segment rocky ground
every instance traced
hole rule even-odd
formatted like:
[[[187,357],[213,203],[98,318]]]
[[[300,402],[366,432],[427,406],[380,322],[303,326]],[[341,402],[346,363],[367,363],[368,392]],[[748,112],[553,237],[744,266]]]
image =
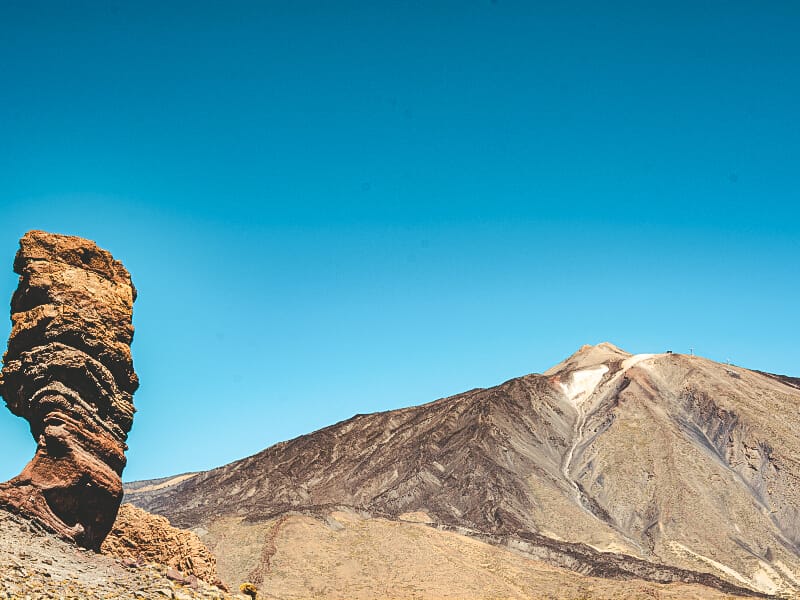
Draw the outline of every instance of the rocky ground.
[[[335,510],[322,517],[288,513],[268,522],[254,523],[240,517],[229,518],[216,522],[206,536],[210,546],[218,551],[220,576],[226,581],[241,581],[239,574],[259,585],[261,599],[302,600],[321,598],[332,600],[651,600],[731,600],[742,596],[703,585],[680,582],[656,583],[631,576],[623,580],[583,574],[526,557],[510,548],[487,543],[430,526],[428,516],[423,513],[408,513],[398,521],[370,517],[350,511]]]
[[[193,576],[207,583],[218,585],[220,583],[216,567],[216,558],[194,533],[172,527],[166,518],[148,513],[129,504],[122,504],[112,530],[101,546],[101,552],[123,560],[127,563],[134,561],[140,563],[158,563],[178,570],[191,578]]]
[[[8,512],[0,511],[0,600],[32,600],[55,599],[61,600],[116,599],[134,600],[141,599],[173,599],[177,600],[204,599],[234,600],[245,596],[228,594],[197,579],[188,577],[178,571],[156,563],[138,564],[133,561],[123,561],[74,546],[43,530],[30,522]]]
[[[695,584],[681,583],[662,584],[636,579],[622,581],[586,576],[520,556],[512,551],[428,526],[428,515],[412,513],[395,522],[368,518],[351,512],[333,511],[326,520],[302,515],[290,515],[264,524],[222,523],[208,536],[216,542],[233,533],[244,541],[220,558],[223,572],[246,570],[259,587],[259,600],[325,598],[342,600],[401,599],[435,600],[482,600],[486,599],[613,600],[648,599],[673,600],[730,600],[739,596]],[[19,516],[0,510],[0,600],[86,600],[103,599],[246,600],[246,595],[228,593],[159,563],[138,563],[83,549],[64,541]],[[266,537],[272,539],[271,552],[264,552],[259,543]]]

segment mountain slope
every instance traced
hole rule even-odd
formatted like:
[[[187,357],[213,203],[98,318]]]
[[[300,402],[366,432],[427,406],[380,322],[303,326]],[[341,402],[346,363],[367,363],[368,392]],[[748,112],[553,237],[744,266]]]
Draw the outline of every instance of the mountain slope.
[[[238,573],[257,584],[264,597],[285,599],[332,598],[351,600],[389,599],[484,600],[491,598],[508,600],[616,598],[620,599],[732,599],[731,589],[725,592],[695,583],[654,583],[636,578],[620,579],[609,578],[600,573],[589,576],[522,556],[510,549],[410,521],[427,519],[422,515],[408,515],[399,520],[372,518],[350,511],[331,511],[324,519],[298,514],[287,514],[262,522],[247,522],[240,518],[226,517],[215,521],[205,536],[209,546],[216,549],[220,558],[220,570],[231,575]],[[233,534],[237,543],[229,542]]]
[[[737,586],[771,594],[800,590],[800,481],[800,444],[797,437],[800,391],[791,381],[690,356],[668,354],[632,356],[609,344],[586,347],[542,375],[530,375],[415,407],[353,418],[212,471],[129,486],[125,500],[169,518],[176,525],[209,532],[221,518],[244,518],[248,523],[265,522],[293,510],[325,519],[336,507],[348,507],[378,517],[397,519],[408,513],[423,513],[436,528],[459,531],[562,566],[618,577],[638,576],[656,581],[693,580],[684,571],[711,573],[710,586]],[[610,555],[618,558],[617,570],[604,569]]]

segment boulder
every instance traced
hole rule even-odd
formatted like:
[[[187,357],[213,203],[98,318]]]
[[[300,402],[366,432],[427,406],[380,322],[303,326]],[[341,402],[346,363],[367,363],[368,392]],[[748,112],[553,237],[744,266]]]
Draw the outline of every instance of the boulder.
[[[102,552],[137,564],[154,562],[169,566],[166,577],[185,585],[192,585],[193,577],[214,585],[220,585],[216,564],[216,559],[195,533],[173,527],[165,517],[152,514],[128,504],[123,504],[120,508],[115,524],[102,546]]]

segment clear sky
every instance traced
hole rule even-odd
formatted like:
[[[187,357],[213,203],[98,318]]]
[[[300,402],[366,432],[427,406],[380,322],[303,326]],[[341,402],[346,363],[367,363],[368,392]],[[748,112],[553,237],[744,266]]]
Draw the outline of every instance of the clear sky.
[[[416,404],[550,367],[584,344],[609,340],[632,352],[690,351],[745,366],[800,376],[800,118],[800,3],[785,1],[485,2],[291,2],[2,2],[0,18],[0,301],[7,303],[17,282],[11,265],[20,235],[35,228],[90,237],[126,263],[141,294],[135,308],[134,362],[141,381],[125,479],[147,478],[216,466],[353,415]],[[0,413],[0,479],[14,476],[34,452],[26,421]],[[0,344],[11,323],[0,313]]]

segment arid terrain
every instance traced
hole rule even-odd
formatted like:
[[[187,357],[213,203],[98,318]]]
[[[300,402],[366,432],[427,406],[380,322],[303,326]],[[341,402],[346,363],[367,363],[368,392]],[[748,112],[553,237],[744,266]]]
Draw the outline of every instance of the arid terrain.
[[[265,598],[305,599],[313,597],[368,600],[377,598],[386,599],[531,599],[644,598],[679,599],[732,598],[736,595],[702,585],[681,583],[659,584],[635,578],[624,580],[583,575],[571,570],[529,558],[515,551],[453,532],[439,530],[426,524],[426,515],[410,514],[394,520],[364,516],[351,511],[341,510],[329,513],[324,519],[294,513],[259,523],[249,523],[239,518],[220,519],[204,539],[218,553],[220,570],[232,577],[237,573],[248,573],[262,591]],[[235,545],[228,541],[233,535],[239,541]]]
[[[0,600],[78,600],[114,598],[124,600],[161,599],[189,600],[193,599],[220,600],[233,598],[229,594],[195,577],[190,577],[157,561],[122,559],[115,555],[99,554],[64,540],[27,519],[0,509]]]
[[[672,353],[631,355],[608,343],[585,347],[547,371],[410,408],[355,417],[214,470],[122,485],[137,380],[130,351],[135,288],[125,267],[91,241],[34,230],[22,237],[13,268],[21,276],[11,304],[13,325],[0,379],[0,389],[10,410],[28,421],[38,448],[21,474],[0,485],[0,576],[6,597],[169,598],[223,597],[246,581],[258,587],[262,598],[693,598],[793,596],[800,590],[800,468],[798,464],[799,380]]]
[[[800,473],[798,437],[800,393],[795,380],[676,353],[631,355],[607,343],[585,347],[548,371],[406,409],[356,417],[211,471],[127,485],[126,500],[196,532],[218,557],[219,576],[230,585],[251,579],[278,597],[349,597],[385,597],[390,586],[397,597],[578,597],[587,590],[597,597],[662,597],[713,594],[795,595],[800,588]]]

